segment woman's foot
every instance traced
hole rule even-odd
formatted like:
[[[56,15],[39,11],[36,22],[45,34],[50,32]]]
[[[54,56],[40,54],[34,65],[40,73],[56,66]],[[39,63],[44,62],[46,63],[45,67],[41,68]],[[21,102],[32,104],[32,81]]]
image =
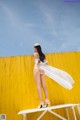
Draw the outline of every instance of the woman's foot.
[[[49,99],[45,99],[45,105],[46,107],[50,106],[50,102]]]
[[[37,107],[39,108],[43,108],[44,107],[44,103],[45,102],[41,101],[39,106]]]

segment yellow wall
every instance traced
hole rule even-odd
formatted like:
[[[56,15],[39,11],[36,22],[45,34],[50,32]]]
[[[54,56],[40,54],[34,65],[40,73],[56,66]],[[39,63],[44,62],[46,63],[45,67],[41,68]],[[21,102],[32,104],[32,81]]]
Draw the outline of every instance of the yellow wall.
[[[20,110],[32,108],[36,107],[39,105],[39,101],[37,91],[35,82],[33,76],[33,68],[34,62],[33,55],[26,55],[22,56],[18,56],[4,57],[0,57],[0,114],[4,112],[7,116],[7,120],[22,120],[22,115],[17,115],[17,114]],[[62,87],[52,80],[50,78],[46,77],[46,83],[48,90],[49,98],[51,102],[51,105],[54,105],[68,103],[79,103],[80,101],[80,94],[79,96],[80,90],[80,52],[67,52],[65,53],[56,53],[46,54],[46,55],[48,62],[49,65],[59,68],[66,71],[71,74],[75,81],[75,82],[74,86],[72,90],[67,90]],[[49,113],[45,115],[42,120],[59,120]],[[36,120],[36,119],[40,113],[31,113],[33,114],[28,114],[28,119],[31,120]],[[60,111],[58,109],[58,113],[63,114],[61,115],[66,116],[66,114],[64,110]],[[42,89],[42,94],[44,99],[44,94]],[[79,117],[78,112],[77,114],[78,120],[79,120]],[[69,109],[70,113],[72,112]],[[73,120],[73,118],[70,119]],[[77,108],[76,111],[77,112]],[[71,116],[72,118],[72,115]]]

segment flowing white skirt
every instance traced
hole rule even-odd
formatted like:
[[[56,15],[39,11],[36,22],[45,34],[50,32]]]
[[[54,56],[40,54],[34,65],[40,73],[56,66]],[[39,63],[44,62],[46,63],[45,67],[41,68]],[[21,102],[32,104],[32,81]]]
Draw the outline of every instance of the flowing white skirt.
[[[46,75],[51,78],[51,79],[55,81],[62,86],[67,89],[72,89],[73,86],[72,86],[74,83],[74,81],[72,77],[66,72],[62,70],[51,66],[46,64],[40,64],[40,68],[44,70],[45,74]]]

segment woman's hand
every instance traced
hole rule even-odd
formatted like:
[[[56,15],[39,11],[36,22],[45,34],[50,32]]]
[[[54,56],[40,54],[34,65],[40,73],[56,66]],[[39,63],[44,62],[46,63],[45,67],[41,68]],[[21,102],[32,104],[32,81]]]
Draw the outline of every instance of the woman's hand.
[[[40,59],[39,58],[38,63],[40,63]]]
[[[44,62],[47,66],[48,64],[48,62],[45,58]]]

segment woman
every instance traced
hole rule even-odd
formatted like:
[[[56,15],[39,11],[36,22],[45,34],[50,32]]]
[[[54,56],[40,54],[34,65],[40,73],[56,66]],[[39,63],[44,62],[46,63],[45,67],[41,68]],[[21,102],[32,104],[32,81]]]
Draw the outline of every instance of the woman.
[[[39,97],[40,101],[40,106],[39,104],[38,108],[46,107],[50,105],[50,102],[48,98],[48,91],[46,85],[46,80],[44,72],[45,71],[41,69],[40,66],[40,62],[44,62],[45,60],[45,56],[42,51],[40,44],[39,45],[38,43],[34,45],[34,58],[35,62],[34,69],[34,76],[37,87]],[[45,100],[44,102],[42,98],[41,87],[43,88],[45,96]]]
[[[40,99],[40,103],[39,108],[46,107],[51,104],[50,103],[50,102],[48,98],[48,92],[47,90],[45,80],[46,82],[45,75],[46,75],[51,78],[51,79],[55,81],[59,84],[65,88],[70,90],[71,88],[72,90],[72,85],[74,84],[74,80],[73,79],[68,73],[64,71],[49,65],[47,65],[47,62],[45,56],[42,51],[41,48],[40,44],[38,43],[37,42],[34,46],[34,58],[35,62],[34,69],[34,77],[36,82],[38,93]],[[41,89],[41,85],[43,89],[45,94],[45,102],[43,102],[42,98]]]

